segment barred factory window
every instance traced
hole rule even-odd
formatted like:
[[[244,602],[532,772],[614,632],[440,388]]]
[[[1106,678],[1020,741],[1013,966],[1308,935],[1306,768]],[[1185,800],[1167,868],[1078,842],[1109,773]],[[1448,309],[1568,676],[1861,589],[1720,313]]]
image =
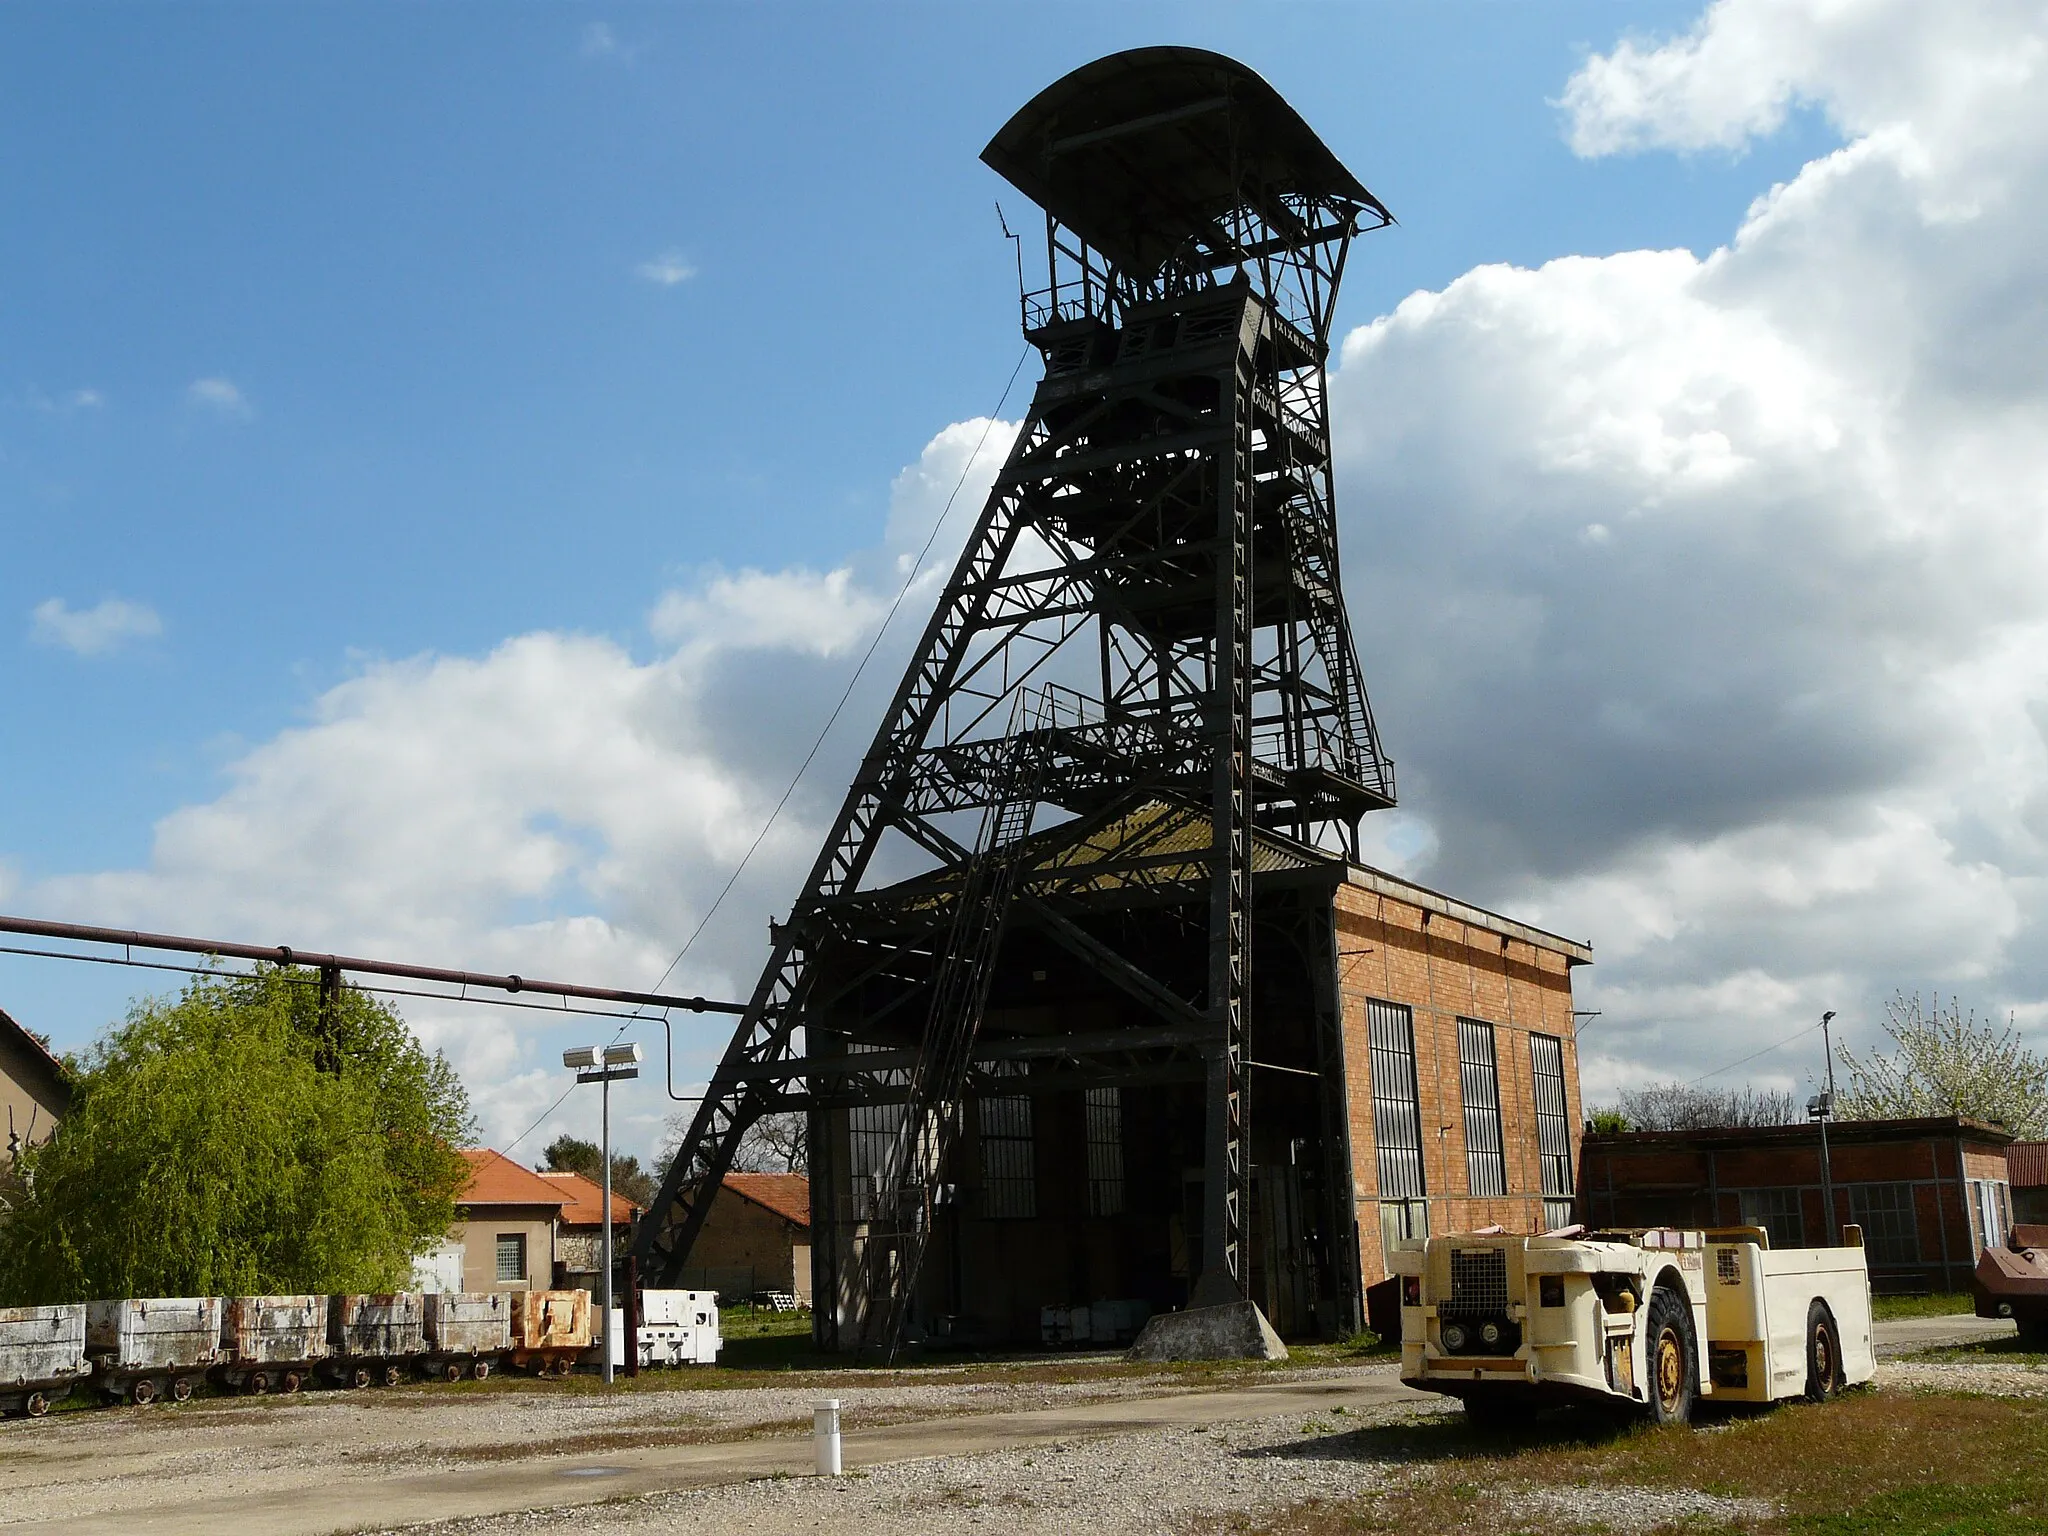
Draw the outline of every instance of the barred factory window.
[[[1498,1075],[1493,1025],[1479,1020],[1460,1017],[1458,1024],[1461,1090],[1463,1106],[1469,1193],[1475,1196],[1499,1196],[1507,1194]]]
[[[1801,1192],[1795,1188],[1759,1188],[1741,1190],[1739,1196],[1741,1221],[1743,1225],[1764,1227],[1773,1248],[1791,1248],[1805,1246]]]
[[[859,1105],[848,1110],[848,1152],[853,1221],[872,1220],[877,1213],[885,1167],[906,1111],[902,1105]],[[907,1083],[909,1074],[903,1069],[885,1069],[874,1074],[879,1081],[889,1084]],[[848,1055],[868,1054],[883,1049],[879,1046],[854,1043],[848,1045]]]
[[[496,1239],[495,1277],[498,1282],[524,1281],[527,1277],[526,1252],[526,1238],[524,1234],[499,1234]]]
[[[982,1097],[977,1103],[982,1171],[982,1215],[994,1218],[1030,1218],[1036,1215],[1036,1193],[1033,1104],[1029,1096]],[[996,1075],[1022,1075],[1022,1063],[997,1063]]]
[[[1921,1261],[1913,1186],[1907,1183],[1850,1184],[1849,1189],[1850,1218],[1862,1227],[1869,1262],[1874,1265],[1910,1265]]]
[[[1426,1195],[1421,1138],[1412,1013],[1406,1006],[1368,999],[1367,1010],[1378,1183],[1381,1199],[1407,1199]]]
[[[1088,1211],[1094,1216],[1118,1216],[1125,1210],[1121,1091],[1116,1087],[1087,1089],[1085,1097],[1087,1147]]]
[[[1574,1192],[1569,1123],[1561,1038],[1533,1033],[1530,1038],[1534,1106],[1541,1173],[1541,1192],[1546,1197],[1545,1220],[1553,1228],[1570,1222],[1569,1198]]]

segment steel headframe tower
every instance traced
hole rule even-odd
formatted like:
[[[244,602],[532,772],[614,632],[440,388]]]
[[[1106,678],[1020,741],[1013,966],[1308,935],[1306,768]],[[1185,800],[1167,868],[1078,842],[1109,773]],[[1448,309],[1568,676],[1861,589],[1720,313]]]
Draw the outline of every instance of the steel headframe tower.
[[[1267,83],[1234,60],[1194,49],[1154,47],[1098,59],[1046,89],[1005,124],[981,158],[1046,211],[1046,283],[1023,294],[1023,327],[1046,369],[1006,462],[786,926],[636,1244],[643,1275],[676,1276],[747,1126],[766,1111],[811,1111],[814,1213],[833,1200],[824,1110],[863,1102],[907,1105],[879,1194],[853,1217],[868,1224],[862,1286],[846,1288],[866,1342],[893,1347],[937,1201],[1005,914],[1013,906],[1161,1021],[1162,1039],[1196,1040],[1207,1090],[1199,1305],[1245,1295],[1246,1128],[1243,1087],[1253,829],[1354,859],[1361,814],[1394,804],[1394,785],[1364,690],[1339,584],[1325,378],[1334,303],[1352,237],[1392,219]],[[1208,849],[1189,910],[1206,910],[1206,994],[1167,985],[1054,907],[1042,866],[1022,857],[1035,813],[1105,827],[1136,804],[1176,807],[1207,821]],[[882,1015],[924,1014],[914,1050],[887,1052]],[[840,1343],[836,1306],[820,1283],[820,1343]],[[893,876],[922,864],[918,877],[871,891],[878,852]],[[1142,882],[1148,860],[1133,851],[1122,873]],[[878,942],[877,912],[896,925]]]

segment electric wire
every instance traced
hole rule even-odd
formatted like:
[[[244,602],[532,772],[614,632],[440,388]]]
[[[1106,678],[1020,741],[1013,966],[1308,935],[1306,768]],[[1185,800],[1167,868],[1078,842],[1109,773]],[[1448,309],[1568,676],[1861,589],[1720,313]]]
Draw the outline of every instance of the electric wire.
[[[986,417],[981,435],[899,589],[831,712],[763,825],[706,911],[650,991],[658,992],[681,963],[722,906],[798,788],[844,710],[893,621],[923,570],[925,561],[951,515],[956,502],[1010,396],[1032,347],[1027,344],[1018,358],[993,411]],[[559,1109],[573,1090],[573,1084],[504,1150],[517,1146]],[[615,1045],[634,1019],[645,1017],[645,1005],[638,1005],[612,1038]]]
[[[1733,1062],[1726,1064],[1687,1082],[1684,1086],[1691,1087],[1726,1072],[1795,1043],[1821,1030],[1822,1026],[1817,1024]]]

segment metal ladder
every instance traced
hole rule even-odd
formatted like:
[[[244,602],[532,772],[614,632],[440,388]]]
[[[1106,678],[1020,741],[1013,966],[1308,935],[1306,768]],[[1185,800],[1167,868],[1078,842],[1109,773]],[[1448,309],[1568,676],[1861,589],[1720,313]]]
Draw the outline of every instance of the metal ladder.
[[[1019,696],[994,796],[985,809],[973,858],[965,868],[947,942],[934,977],[932,999],[901,1122],[885,1163],[862,1251],[863,1349],[894,1363],[933,1226],[942,1170],[960,1134],[965,1086],[1027,837],[1045,775],[1049,723],[1053,708],[1048,691]]]

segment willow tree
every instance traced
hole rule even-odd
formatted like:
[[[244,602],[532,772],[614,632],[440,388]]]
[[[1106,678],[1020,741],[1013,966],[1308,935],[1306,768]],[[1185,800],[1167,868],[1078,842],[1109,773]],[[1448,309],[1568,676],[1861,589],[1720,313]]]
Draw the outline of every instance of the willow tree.
[[[349,987],[323,998],[311,974],[279,967],[248,977],[200,977],[176,999],[139,1003],[122,1024],[76,1061],[73,1109],[54,1138],[23,1157],[25,1193],[0,1229],[0,1304],[126,1296],[378,1291],[401,1286],[413,1259],[448,1233],[467,1170],[457,1148],[473,1137],[466,1093],[445,1058],[425,1051],[393,1009]]]

